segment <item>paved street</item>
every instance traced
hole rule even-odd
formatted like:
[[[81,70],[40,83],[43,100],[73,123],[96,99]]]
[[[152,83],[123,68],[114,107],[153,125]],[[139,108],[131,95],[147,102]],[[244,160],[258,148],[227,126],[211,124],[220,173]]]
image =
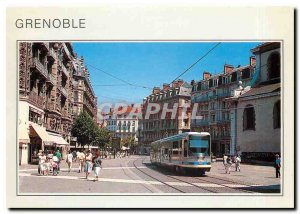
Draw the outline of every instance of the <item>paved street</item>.
[[[34,193],[78,193],[82,194],[99,193],[175,193],[199,193],[203,194],[228,193],[249,194],[276,193],[280,193],[280,179],[275,179],[275,168],[268,166],[242,165],[241,172],[232,171],[231,174],[225,174],[224,165],[220,162],[213,163],[211,172],[202,177],[191,175],[180,175],[162,168],[150,164],[149,156],[132,156],[127,158],[117,159],[103,159],[102,168],[99,181],[95,181],[93,172],[87,181],[84,173],[78,173],[78,163],[73,164],[73,170],[68,173],[65,161],[62,161],[62,172],[57,176],[39,176],[37,172],[37,165],[28,165],[19,167],[19,194]]]

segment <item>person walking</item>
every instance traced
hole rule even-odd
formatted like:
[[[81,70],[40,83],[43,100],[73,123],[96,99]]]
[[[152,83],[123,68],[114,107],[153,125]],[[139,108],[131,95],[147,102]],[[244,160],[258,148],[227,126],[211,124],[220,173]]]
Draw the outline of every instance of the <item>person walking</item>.
[[[102,166],[102,160],[101,162],[99,151],[97,151],[95,155],[96,155],[96,156],[93,161],[94,165],[93,165],[95,176],[95,180],[93,181],[97,181],[99,180],[100,170],[102,168],[101,164]]]
[[[275,166],[274,166],[276,170],[276,178],[280,178],[281,176],[280,172],[281,164],[281,160],[278,154],[276,154],[275,157],[276,157],[275,162]]]
[[[93,158],[91,153],[90,150],[88,150],[85,157],[85,165],[84,170],[86,174],[86,179],[88,179],[88,177],[92,170],[93,165],[92,164],[92,158]]]
[[[226,175],[227,173],[230,174],[231,164],[232,166],[232,160],[230,156],[228,156],[226,160]]]
[[[57,161],[58,167],[58,174],[60,171],[60,164],[62,156],[62,154],[61,154],[59,149],[58,148],[55,154],[55,155],[58,159],[58,163]]]
[[[42,151],[40,156],[39,157],[39,163],[38,170],[40,175],[44,175],[46,170],[45,166],[46,158],[46,154],[45,156],[44,151]]]
[[[72,150],[69,150],[66,161],[68,165],[68,171],[71,172],[71,170],[73,159],[73,155],[71,151]]]
[[[83,171],[82,168],[83,170],[84,164],[85,154],[82,152],[80,152],[77,157],[78,157],[79,161],[79,173]]]
[[[226,171],[227,161],[227,157],[224,153],[223,156],[223,164]]]
[[[239,154],[236,159],[236,163],[235,161],[236,167],[236,171],[239,171],[240,173],[240,168],[241,158]]]

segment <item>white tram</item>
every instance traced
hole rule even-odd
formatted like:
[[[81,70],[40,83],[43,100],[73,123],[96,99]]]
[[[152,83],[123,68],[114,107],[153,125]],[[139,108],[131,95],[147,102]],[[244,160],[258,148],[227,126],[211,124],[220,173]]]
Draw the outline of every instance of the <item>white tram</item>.
[[[207,132],[187,132],[180,134],[161,139],[151,143],[150,159],[152,163],[158,164],[171,167],[177,171],[184,173],[188,170],[195,170],[201,175],[205,174],[205,172],[209,172],[211,168],[211,147],[210,134]]]

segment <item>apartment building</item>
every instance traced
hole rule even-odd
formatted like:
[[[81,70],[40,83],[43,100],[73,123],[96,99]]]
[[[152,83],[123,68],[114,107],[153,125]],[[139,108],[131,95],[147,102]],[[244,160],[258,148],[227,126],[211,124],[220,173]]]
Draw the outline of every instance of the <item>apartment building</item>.
[[[142,129],[141,134],[142,142],[140,142],[140,146],[148,150],[151,142],[170,136],[189,131],[190,130],[190,126],[191,110],[190,106],[192,86],[180,79],[176,81],[171,84],[164,83],[162,88],[156,87],[153,88],[152,93],[143,100],[142,117]],[[152,109],[151,104],[158,104],[159,108],[158,108],[156,113],[149,113]],[[172,118],[172,112],[167,110],[175,109],[175,114]],[[149,117],[146,117],[148,113]]]
[[[138,118],[140,113],[140,106],[135,106],[134,104],[130,104],[132,105],[118,107],[118,108],[116,112],[115,109],[111,108],[108,114],[107,125],[108,130],[112,133],[112,137],[115,138],[119,138],[121,141],[129,138],[133,138],[136,143],[138,141],[137,134],[138,134],[139,120]]]
[[[24,164],[37,161],[37,154],[39,150],[53,150],[59,147],[62,151],[64,157],[71,141],[71,130],[74,118],[79,111],[75,111],[77,103],[76,100],[76,79],[72,78],[80,71],[80,67],[76,63],[77,58],[71,43],[53,42],[19,42],[19,94],[18,111],[19,121],[18,131],[19,147],[19,164]],[[83,97],[85,97],[89,90],[92,90],[89,83],[89,76],[87,70],[81,75],[84,80],[82,83],[84,85],[83,92]],[[94,102],[92,106],[84,99],[82,103],[84,107],[79,110],[85,110],[91,112],[96,112],[96,97],[92,93]],[[90,115],[96,118],[96,113]]]
[[[240,84],[245,87],[249,85],[254,74],[256,61],[255,57],[250,57],[249,65],[239,66],[235,68],[231,65],[225,64],[222,74],[213,75],[207,71],[203,72],[203,79],[199,81],[192,81],[192,89],[191,98],[192,108],[197,111],[196,115],[201,116],[201,119],[191,119],[191,131],[202,132],[209,132],[211,135],[211,139],[212,145],[211,150],[214,155],[221,156],[226,153],[230,153],[231,135],[231,124],[230,105],[227,101],[227,98],[231,97],[234,90],[238,88]]]

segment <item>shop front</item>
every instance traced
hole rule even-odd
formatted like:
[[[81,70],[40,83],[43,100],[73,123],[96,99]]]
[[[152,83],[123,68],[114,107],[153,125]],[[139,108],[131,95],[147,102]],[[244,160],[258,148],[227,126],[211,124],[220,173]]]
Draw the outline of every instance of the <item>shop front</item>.
[[[45,151],[49,154],[55,154],[55,153],[58,149],[60,150],[62,154],[62,158],[65,159],[67,154],[67,151],[69,147],[69,143],[64,140],[61,135],[55,133],[47,132],[45,128],[34,123],[30,123],[29,128],[29,136],[30,140],[29,149],[29,162],[32,163],[38,163],[38,155],[41,151]]]

